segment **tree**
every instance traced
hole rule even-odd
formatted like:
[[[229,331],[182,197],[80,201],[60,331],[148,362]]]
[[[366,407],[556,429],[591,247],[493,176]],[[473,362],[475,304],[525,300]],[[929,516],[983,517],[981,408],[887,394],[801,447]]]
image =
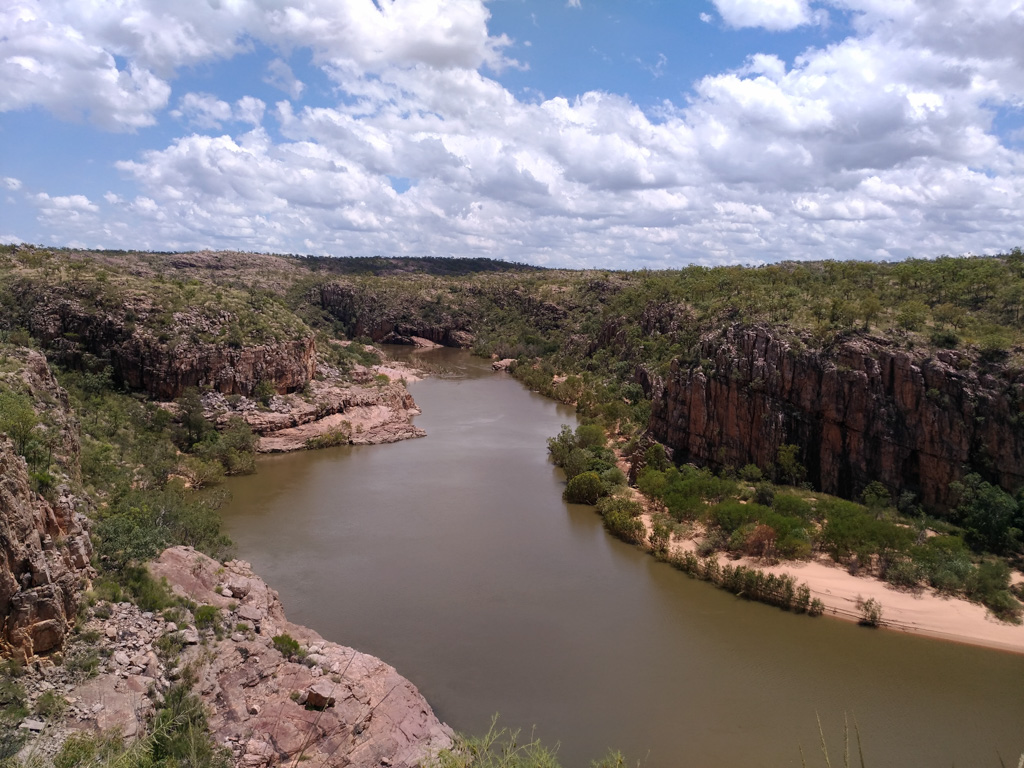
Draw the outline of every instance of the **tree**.
[[[604,486],[599,475],[595,472],[584,472],[570,479],[565,491],[565,500],[571,503],[577,503],[594,505],[604,493]]]
[[[0,392],[0,432],[5,432],[14,443],[15,449],[20,455],[25,455],[37,424],[38,420],[30,399],[27,395],[10,390]]]
[[[891,497],[889,492],[885,485],[878,481],[873,481],[865,487],[862,494],[863,502],[877,517],[880,512],[891,504]]]
[[[803,464],[799,462],[797,457],[799,449],[797,445],[785,444],[778,448],[776,464],[780,480],[791,485],[798,485],[806,478],[806,469]]]

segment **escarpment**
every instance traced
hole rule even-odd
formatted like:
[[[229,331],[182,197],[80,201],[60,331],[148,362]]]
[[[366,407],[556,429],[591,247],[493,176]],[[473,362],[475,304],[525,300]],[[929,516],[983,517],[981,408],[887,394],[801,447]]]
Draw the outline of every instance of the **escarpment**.
[[[34,655],[61,649],[74,620],[82,591],[89,583],[89,561],[92,551],[85,515],[78,509],[79,503],[71,494],[62,494],[52,503],[33,491],[25,459],[16,454],[12,441],[0,439],[0,623],[0,644],[5,654],[15,654],[28,658]]]
[[[675,460],[719,467],[752,464],[764,467],[775,461],[780,445],[797,444],[810,481],[818,489],[849,498],[857,496],[870,481],[879,480],[892,491],[913,490],[927,508],[946,509],[953,503],[949,486],[968,472],[975,472],[1013,492],[1024,483],[1024,374],[1003,369],[980,370],[960,353],[944,350],[932,356],[917,355],[875,338],[853,338],[816,351],[763,327],[733,326],[699,343],[699,362],[688,366],[674,360],[668,377],[647,382],[653,399],[651,434],[675,451]]]
[[[114,305],[118,291],[106,288],[91,300],[88,296],[33,288],[23,292],[26,327],[56,361],[77,369],[91,356],[109,364],[114,381],[158,399],[175,399],[190,387],[207,387],[224,394],[252,395],[260,385],[268,384],[280,394],[301,390],[316,373],[315,342],[309,330],[299,327],[292,333],[245,333],[237,313],[196,304],[173,312],[155,305],[150,297],[128,294],[120,304]]]
[[[376,342],[403,344],[412,344],[414,337],[423,338],[440,345],[451,347],[470,347],[475,337],[469,330],[469,317],[449,311],[432,311],[432,305],[406,297],[393,295],[379,296],[371,292],[361,291],[348,284],[328,283],[319,287],[316,299],[321,307],[347,328],[349,336],[353,338],[367,337]]]

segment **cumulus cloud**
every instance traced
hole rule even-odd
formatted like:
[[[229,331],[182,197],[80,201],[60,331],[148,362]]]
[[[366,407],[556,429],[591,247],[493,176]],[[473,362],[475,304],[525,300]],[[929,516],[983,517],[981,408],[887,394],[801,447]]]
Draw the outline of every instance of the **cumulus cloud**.
[[[808,0],[713,0],[714,5],[726,24],[735,28],[752,27],[761,27],[774,31],[785,31],[810,23],[816,18],[809,8]]]
[[[219,129],[223,122],[230,120],[232,115],[231,105],[208,93],[187,93],[180,101],[179,108],[171,112],[172,116],[184,120],[197,127],[206,129],[213,128]]]
[[[114,4],[98,0],[75,2],[15,0],[0,9],[0,77],[6,85],[0,95],[0,111],[40,106],[67,120],[84,117],[107,130],[131,130],[155,123],[155,114],[167,105],[171,90],[169,82],[180,68],[227,58],[250,48],[255,40],[280,49],[310,48],[317,63],[343,63],[369,70],[386,66],[479,67],[486,65],[497,70],[514,63],[501,53],[511,42],[504,36],[492,37],[487,30],[488,11],[481,0],[362,0],[340,3],[335,0],[239,0],[229,3],[167,3],[162,0],[127,0]],[[267,74],[269,79],[296,99],[303,87],[280,59]]]
[[[5,188],[11,191],[17,191],[21,188],[22,184],[20,180],[16,178],[10,177],[5,177],[1,180]]]
[[[503,39],[488,34],[486,7],[470,0],[390,0],[258,7],[244,0],[204,10],[198,6],[159,17],[157,4],[126,0],[166,21],[163,35],[133,65],[166,78],[168,63],[229,54],[248,39],[276,42],[284,51],[305,45],[341,95],[336,103],[314,107],[295,103],[304,91],[283,59],[267,73],[291,99],[269,107],[253,96],[230,102],[215,94],[187,93],[175,110],[190,126],[228,135],[187,135],[117,165],[139,193],[129,201],[107,198],[111,209],[100,224],[97,206],[81,196],[34,198],[51,228],[66,237],[161,249],[215,246],[343,254],[398,253],[485,255],[569,266],[664,265],[669,258],[712,263],[765,261],[782,258],[879,258],[1000,248],[1024,241],[1024,154],[1002,143],[992,130],[993,109],[1024,106],[1024,14],[997,2],[832,0],[829,6],[850,15],[855,34],[791,59],[755,53],[740,67],[699,79],[686,101],[645,111],[624,96],[594,91],[570,98],[522,100],[485,73],[485,66],[502,66]],[[823,3],[720,0],[714,4],[727,25],[783,30],[815,21]],[[99,50],[127,50],[158,28],[137,19],[129,29],[112,17],[92,24],[107,31]],[[402,195],[391,184],[397,178],[410,180]],[[276,121],[276,132],[263,129],[265,119]]]

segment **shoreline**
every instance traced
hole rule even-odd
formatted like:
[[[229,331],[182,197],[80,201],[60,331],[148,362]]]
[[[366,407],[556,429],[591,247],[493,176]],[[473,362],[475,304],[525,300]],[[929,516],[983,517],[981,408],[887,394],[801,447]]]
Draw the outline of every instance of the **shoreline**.
[[[843,566],[820,554],[807,561],[786,561],[771,565],[749,557],[733,558],[719,550],[716,555],[719,565],[744,566],[775,575],[787,574],[810,589],[811,597],[821,600],[825,607],[823,615],[855,624],[860,623],[862,613],[857,607],[857,598],[877,600],[882,606],[882,614],[878,629],[911,634],[929,638],[1024,655],[1024,624],[1010,624],[994,618],[985,606],[959,597],[941,594],[926,586],[914,591],[899,589],[873,576],[854,576]],[[643,504],[645,510],[641,517],[646,533],[644,541],[635,545],[656,557],[647,537],[652,529],[651,501],[634,487],[629,486],[631,498]],[[697,544],[693,538],[679,540],[673,536],[668,553],[696,552]],[[623,461],[620,455],[619,462],[621,469]]]

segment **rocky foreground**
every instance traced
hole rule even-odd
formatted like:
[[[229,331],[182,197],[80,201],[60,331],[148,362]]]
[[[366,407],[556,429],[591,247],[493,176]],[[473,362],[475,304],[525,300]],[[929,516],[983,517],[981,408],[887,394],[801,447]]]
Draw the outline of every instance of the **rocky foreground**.
[[[201,609],[166,615],[144,612],[133,605],[100,603],[82,631],[89,648],[72,647],[65,665],[57,666],[41,661],[33,666],[33,698],[53,690],[69,703],[61,726],[46,725],[45,732],[26,746],[25,755],[50,753],[73,730],[104,731],[119,729],[127,738],[143,732],[147,716],[172,684],[190,669],[197,677],[194,689],[208,706],[213,738],[231,751],[234,765],[250,768],[273,766],[414,766],[452,743],[452,730],[438,720],[416,687],[390,666],[372,656],[327,641],[311,630],[288,622],[277,594],[243,562],[232,561],[224,565],[185,546],[167,549],[149,568],[156,577],[166,579],[175,593],[199,605],[218,609],[213,621],[199,620]],[[298,642],[296,653],[286,658],[272,638],[286,635]],[[31,731],[44,731],[43,723],[29,719],[21,726]],[[95,663],[97,675],[81,683],[82,671]]]

